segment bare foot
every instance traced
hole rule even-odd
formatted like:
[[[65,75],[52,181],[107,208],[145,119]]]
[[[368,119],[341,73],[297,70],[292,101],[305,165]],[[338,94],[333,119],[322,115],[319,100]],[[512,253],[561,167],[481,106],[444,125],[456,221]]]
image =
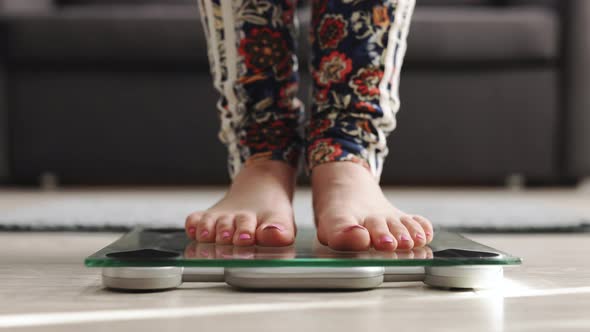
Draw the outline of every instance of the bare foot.
[[[232,244],[239,246],[250,246],[256,244],[264,246],[287,246],[293,243],[295,235],[295,229],[292,205],[292,200],[295,183],[296,170],[283,161],[257,161],[242,168],[235,178],[225,197],[213,206],[205,211],[197,211],[187,217],[185,229],[189,237],[205,243]]]
[[[373,251],[373,250],[358,252],[337,252],[318,242],[314,241],[312,245],[312,251],[315,257],[322,258],[342,258],[375,259],[403,260],[410,259],[418,260],[425,259],[432,259],[434,256],[432,249],[428,246],[420,247],[415,247],[409,250],[385,251]]]
[[[420,216],[408,214],[398,209],[391,204],[384,195],[379,185],[368,170],[355,163],[342,161],[326,163],[313,168],[312,176],[313,204],[319,242],[336,250],[358,251],[366,250],[372,246],[377,250],[390,251],[397,249],[410,249],[416,247],[422,247],[431,242],[433,237],[433,228],[430,221]]]
[[[217,245],[213,243],[202,243],[194,240],[185,247],[184,256],[185,258],[196,259],[293,259],[296,255],[294,246],[278,247],[256,247],[252,246],[246,247],[231,246],[225,245]]]

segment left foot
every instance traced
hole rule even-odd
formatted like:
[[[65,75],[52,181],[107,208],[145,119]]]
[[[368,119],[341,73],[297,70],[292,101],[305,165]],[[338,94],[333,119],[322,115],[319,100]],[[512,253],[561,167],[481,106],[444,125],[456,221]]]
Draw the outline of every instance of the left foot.
[[[251,246],[243,247],[239,246],[219,245],[212,243],[206,243],[195,241],[191,241],[185,248],[184,253],[184,257],[188,258],[211,259],[293,259],[296,255],[294,246],[280,247],[271,247]]]
[[[312,173],[312,181],[313,203],[318,238],[321,243],[335,250],[358,251],[368,250],[372,245],[376,250],[391,251],[398,249],[409,249],[422,247],[431,242],[434,234],[431,222],[423,217],[406,213],[393,206],[384,195],[378,183],[367,169],[355,163],[344,161],[326,163],[314,167]]]

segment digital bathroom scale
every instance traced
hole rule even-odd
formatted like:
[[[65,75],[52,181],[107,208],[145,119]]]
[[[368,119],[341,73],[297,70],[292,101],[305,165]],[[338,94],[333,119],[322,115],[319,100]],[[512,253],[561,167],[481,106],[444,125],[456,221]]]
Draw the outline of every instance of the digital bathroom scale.
[[[183,229],[136,228],[106,247],[86,258],[85,263],[86,267],[102,267],[102,282],[107,288],[125,290],[163,290],[178,287],[184,282],[224,282],[237,288],[248,289],[369,289],[380,286],[384,282],[421,281],[432,287],[477,289],[494,287],[503,279],[503,267],[521,264],[521,259],[498,250],[475,242],[459,234],[442,231],[436,232],[433,242],[426,247],[392,252],[380,252],[373,249],[361,252],[340,252],[321,245],[317,240],[314,230],[303,229],[299,230],[295,244],[288,247],[239,247],[196,242],[188,238]]]

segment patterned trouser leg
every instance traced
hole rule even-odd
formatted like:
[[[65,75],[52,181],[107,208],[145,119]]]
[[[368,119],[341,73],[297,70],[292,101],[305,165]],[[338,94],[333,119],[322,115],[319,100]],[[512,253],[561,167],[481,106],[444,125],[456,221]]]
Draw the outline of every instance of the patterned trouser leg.
[[[208,55],[215,88],[222,95],[217,104],[221,119],[220,140],[227,145],[229,152],[229,170],[232,177],[248,162],[261,159],[282,160],[296,167],[302,148],[302,142],[298,130],[302,118],[303,108],[301,103],[295,96],[298,90],[297,59],[295,55],[297,22],[294,13],[296,0],[198,0],[201,17],[208,46]]]
[[[415,0],[313,0],[311,40],[313,50],[310,67],[314,78],[313,102],[308,130],[307,160],[309,169],[326,162],[339,161],[352,161],[367,167],[379,180],[384,159],[388,152],[386,138],[395,127],[395,116],[400,104],[398,95],[399,77],[406,46],[406,39]]]

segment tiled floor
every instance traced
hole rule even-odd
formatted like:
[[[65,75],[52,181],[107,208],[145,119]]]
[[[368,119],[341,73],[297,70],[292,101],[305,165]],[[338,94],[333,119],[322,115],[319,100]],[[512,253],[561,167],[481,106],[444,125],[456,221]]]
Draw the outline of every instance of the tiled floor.
[[[12,331],[221,331],[229,330],[238,331],[410,331],[590,331],[590,234],[498,235],[472,235],[476,240],[524,258],[524,266],[505,270],[505,283],[494,290],[453,292],[429,288],[420,283],[387,284],[375,290],[359,292],[272,292],[256,293],[236,291],[223,284],[186,284],[174,291],[149,293],[121,293],[108,291],[101,287],[98,269],[87,269],[82,264],[83,258],[117,238],[120,234],[104,233],[0,233],[0,243],[4,249],[0,251],[0,327]],[[556,198],[582,207],[584,200],[570,200],[556,193]]]

